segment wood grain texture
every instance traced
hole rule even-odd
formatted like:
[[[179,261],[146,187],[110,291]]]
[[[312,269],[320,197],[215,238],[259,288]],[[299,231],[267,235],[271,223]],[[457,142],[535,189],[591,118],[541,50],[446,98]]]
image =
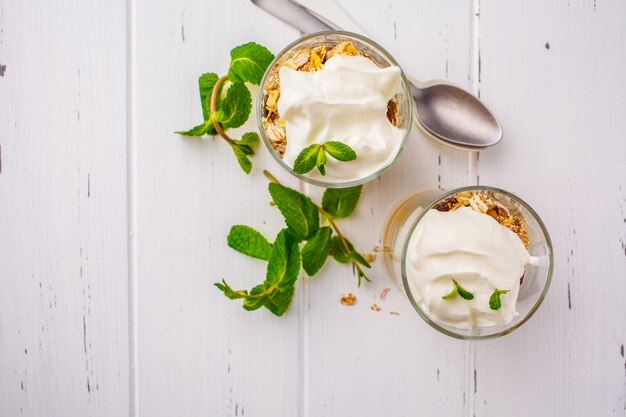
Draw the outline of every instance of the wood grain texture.
[[[29,2],[4,0],[0,5],[0,283],[0,416],[122,416],[128,414],[128,341],[126,217],[126,8],[122,1],[80,3],[71,1]]]
[[[523,328],[509,336],[492,342],[476,344],[475,416],[495,416],[505,409],[510,416],[561,415],[567,410],[574,415],[625,415],[626,371],[623,347],[626,342],[626,304],[622,301],[626,290],[626,218],[625,214],[626,198],[626,119],[623,112],[626,107],[626,3],[618,1],[593,1],[569,2],[565,0],[547,3],[538,1],[506,3],[482,2],[480,9],[480,94],[497,108],[505,130],[505,137],[501,144],[481,154],[479,169],[480,182],[510,189],[528,201],[540,214],[552,235],[556,266],[552,286],[544,305]]]
[[[626,415],[626,306],[621,300],[626,290],[626,117],[626,3],[616,0],[485,2],[387,0],[375,2],[338,1],[351,17],[399,61],[407,73],[420,80],[447,79],[480,94],[501,120],[506,134],[501,144],[480,154],[477,173],[467,153],[443,147],[416,131],[392,169],[366,187],[355,217],[338,223],[359,249],[368,252],[378,245],[383,222],[395,200],[424,187],[452,188],[477,181],[511,190],[535,207],[552,233],[557,268],[549,295],[537,315],[515,333],[494,341],[468,344],[439,335],[416,315],[402,293],[389,282],[379,258],[370,272],[374,282],[357,289],[350,267],[329,263],[323,273],[298,283],[295,305],[280,319],[263,310],[251,314],[223,296],[211,284],[225,277],[234,287],[249,288],[263,279],[265,265],[227,248],[226,236],[232,224],[248,224],[272,238],[284,224],[277,210],[268,204],[267,182],[260,172],[265,167],[286,183],[319,199],[322,190],[294,181],[260,145],[251,175],[242,174],[223,140],[182,138],[172,133],[201,121],[196,79],[203,71],[225,72],[231,47],[254,39],[277,52],[299,34],[244,0],[228,1],[32,2],[0,1],[0,284],[0,416],[308,416],[449,415],[484,416]],[[351,308],[340,305],[338,298],[345,292],[355,292],[359,301]],[[384,287],[393,288],[384,302],[377,297]],[[233,134],[257,129],[253,120]],[[375,302],[383,311],[369,310]]]
[[[295,415],[298,409],[299,359],[299,322],[297,305],[286,317],[276,318],[264,309],[251,314],[242,309],[240,303],[226,299],[212,284],[224,278],[235,287],[248,289],[264,279],[265,263],[242,255],[227,247],[226,237],[232,224],[246,224],[258,228],[272,240],[283,224],[279,211],[269,205],[270,198],[261,168],[267,167],[277,174],[283,174],[266,150],[260,144],[252,173],[247,175],[241,171],[232,152],[223,140],[183,138],[172,132],[193,126],[202,120],[197,81],[199,74],[215,71],[223,74],[228,68],[230,51],[234,46],[253,40],[276,51],[298,36],[297,32],[278,22],[247,1],[222,2],[218,5],[207,1],[163,2],[140,1],[135,3],[134,38],[135,63],[133,78],[135,95],[134,122],[137,228],[139,409],[141,416],[232,416]],[[239,133],[256,129],[256,120],[251,118],[246,128],[238,128]]]
[[[309,279],[307,284],[305,337],[303,343],[308,346],[306,372],[308,396],[305,400],[303,416],[368,415],[413,415],[418,411],[424,415],[460,415],[466,411],[466,344],[437,334],[414,312],[403,293],[387,276],[381,260],[377,259],[370,274],[374,281],[358,288],[350,267],[332,262],[317,276]],[[386,47],[399,61],[407,73],[421,80],[446,78],[465,87],[469,87],[469,8],[423,2],[378,2],[364,9],[359,2],[342,1],[342,5],[366,33]],[[466,184],[467,178],[467,153],[443,147],[415,129],[409,142],[394,166],[379,179],[365,186],[357,212],[348,220],[340,221],[340,226],[361,251],[369,252],[381,244],[380,238],[385,217],[398,200],[422,188],[448,188]],[[349,308],[339,303],[340,295],[352,291],[357,297],[357,304]],[[382,302],[378,295],[385,286],[393,288]],[[374,302],[383,309],[377,312],[369,309]],[[310,194],[319,195],[322,191],[309,186]],[[399,311],[400,316],[390,315],[391,310]]]

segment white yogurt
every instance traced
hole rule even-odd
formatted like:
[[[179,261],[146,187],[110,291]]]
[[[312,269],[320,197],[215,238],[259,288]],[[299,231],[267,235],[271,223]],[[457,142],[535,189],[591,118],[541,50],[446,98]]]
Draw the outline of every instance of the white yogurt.
[[[407,276],[413,296],[423,310],[436,320],[457,328],[484,327],[508,323],[517,315],[516,304],[522,276],[527,265],[537,263],[537,258],[531,256],[518,236],[509,229],[501,225],[489,215],[477,212],[469,207],[461,207],[454,211],[442,212],[432,209],[421,219],[410,239],[407,256]],[[474,294],[474,300],[466,300],[458,295],[449,300],[441,299],[453,289],[453,278],[464,288]],[[492,310],[489,305],[489,299],[495,288],[510,291],[500,296],[502,307],[498,310]]]
[[[283,160],[292,167],[297,156],[306,147],[315,143],[321,144],[327,141],[338,141],[348,144],[357,154],[357,159],[349,162],[340,162],[328,156],[325,178],[315,169],[305,175],[315,178],[338,183],[358,180],[376,172],[391,162],[399,150],[405,131],[392,125],[387,116],[387,102],[402,91],[400,67],[379,68],[368,57],[337,55],[329,59],[322,70],[314,72],[297,71],[287,67],[280,68],[280,97],[278,101],[278,113],[286,122],[287,145]]]

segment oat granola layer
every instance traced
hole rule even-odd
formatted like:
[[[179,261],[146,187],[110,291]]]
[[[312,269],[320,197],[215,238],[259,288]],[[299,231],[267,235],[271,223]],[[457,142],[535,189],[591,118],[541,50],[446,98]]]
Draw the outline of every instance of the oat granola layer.
[[[454,195],[442,201],[432,208],[442,212],[453,211],[463,206],[469,206],[475,211],[489,215],[495,219],[500,224],[506,227],[518,235],[527,248],[530,243],[525,223],[523,219],[506,208],[488,192],[484,191],[466,191]]]

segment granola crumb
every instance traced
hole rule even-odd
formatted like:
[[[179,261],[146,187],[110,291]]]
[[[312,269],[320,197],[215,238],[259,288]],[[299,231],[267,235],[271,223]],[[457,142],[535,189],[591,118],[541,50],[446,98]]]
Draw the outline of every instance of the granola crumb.
[[[351,293],[349,293],[347,294],[342,296],[340,299],[341,304],[349,306],[351,306],[355,304],[357,299],[355,295]]]
[[[390,288],[385,288],[381,291],[380,295],[380,299],[383,301],[384,301],[386,296],[390,290]]]
[[[394,310],[389,311],[389,314],[392,315],[399,316],[400,314],[400,313]]]
[[[381,309],[378,305],[374,303],[374,304],[371,305],[371,310],[375,311],[377,312],[381,310]]]

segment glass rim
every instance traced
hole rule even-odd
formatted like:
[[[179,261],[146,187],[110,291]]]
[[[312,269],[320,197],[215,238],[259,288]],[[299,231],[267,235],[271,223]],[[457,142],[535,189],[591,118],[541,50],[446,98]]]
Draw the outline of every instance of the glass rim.
[[[285,169],[293,175],[302,180],[313,185],[329,188],[347,188],[365,184],[375,179],[392,166],[399,156],[406,144],[412,129],[414,113],[414,106],[409,82],[402,68],[387,50],[371,39],[361,35],[352,32],[336,30],[322,31],[316,32],[305,35],[292,42],[280,51],[274,58],[265,72],[261,81],[256,100],[257,104],[257,123],[263,142],[274,159]],[[409,98],[408,121],[405,133],[396,153],[385,165],[373,173],[360,179],[344,182],[330,182],[308,177],[306,175],[297,173],[280,157],[271,144],[263,126],[262,106],[263,102],[263,91],[266,80],[271,70],[276,64],[285,54],[298,45],[312,38],[326,35],[335,35],[344,36],[348,38],[355,38],[378,49],[383,57],[393,65],[399,67],[404,89],[404,94]]]
[[[424,208],[413,222],[408,231],[407,237],[403,245],[401,256],[401,272],[404,289],[411,304],[422,318],[427,323],[433,328],[441,333],[454,338],[464,340],[485,340],[492,339],[506,335],[512,332],[520,327],[530,319],[536,312],[546,296],[552,280],[554,265],[554,258],[552,242],[549,234],[545,225],[535,210],[527,203],[515,194],[499,188],[489,186],[477,185],[456,188],[438,197],[430,203]],[[438,203],[453,195],[465,191],[488,191],[500,193],[512,199],[526,209],[537,222],[546,241],[549,263],[546,282],[540,295],[526,315],[523,318],[513,325],[495,333],[484,335],[464,335],[452,330],[447,329],[439,324],[424,311],[421,308],[413,296],[408,280],[406,270],[406,263],[409,244],[414,231],[417,226],[426,213]]]

